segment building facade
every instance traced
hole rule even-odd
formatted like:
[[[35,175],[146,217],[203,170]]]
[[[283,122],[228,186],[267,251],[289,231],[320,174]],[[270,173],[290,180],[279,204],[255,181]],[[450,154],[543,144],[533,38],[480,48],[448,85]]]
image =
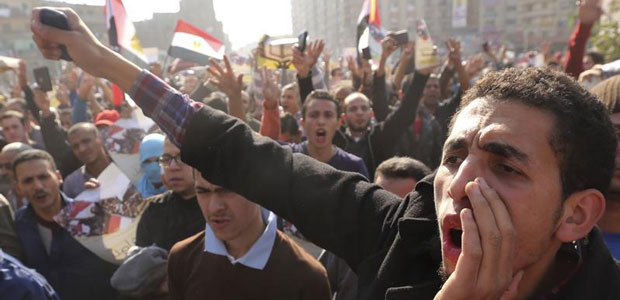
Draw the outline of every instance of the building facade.
[[[171,42],[178,19],[182,19],[203,30],[222,41],[225,45],[228,53],[231,47],[228,36],[224,33],[222,23],[216,19],[214,8],[212,0],[180,0],[180,11],[176,13],[155,13],[152,19],[134,23],[139,38],[143,47],[155,47],[164,52],[167,50]]]
[[[480,45],[486,41],[507,43],[514,50],[537,49],[543,41],[548,41],[560,47],[565,46],[573,29],[573,21],[577,11],[574,0],[396,0],[378,0],[382,25],[385,30],[394,30],[408,29],[410,33],[415,31],[415,20],[419,18],[425,19],[430,33],[436,43],[440,44],[448,38],[454,36],[459,37],[464,44],[466,52],[480,52]],[[359,0],[291,0],[293,29],[296,34],[305,29],[309,30],[311,38],[324,38],[329,48],[338,51],[355,46],[356,23],[364,0]],[[461,15],[456,13],[460,6]]]

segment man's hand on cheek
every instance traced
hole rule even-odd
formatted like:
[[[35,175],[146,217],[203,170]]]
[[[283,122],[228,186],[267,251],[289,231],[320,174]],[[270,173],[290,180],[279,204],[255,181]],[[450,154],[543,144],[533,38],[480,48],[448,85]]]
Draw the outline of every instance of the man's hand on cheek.
[[[480,178],[467,184],[466,189],[472,208],[466,208],[459,212],[463,230],[462,245],[462,251],[457,262],[455,271],[451,275],[434,299],[462,299],[471,300],[478,299],[507,300],[516,298],[519,283],[523,275],[523,271],[513,272],[513,264],[516,242],[516,233],[506,206],[495,191],[489,187],[484,179]]]

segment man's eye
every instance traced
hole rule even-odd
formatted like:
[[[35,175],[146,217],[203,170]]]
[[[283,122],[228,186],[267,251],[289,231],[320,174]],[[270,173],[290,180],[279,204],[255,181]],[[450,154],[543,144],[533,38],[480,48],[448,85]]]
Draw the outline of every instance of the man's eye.
[[[521,174],[521,172],[520,172],[514,168],[508,165],[499,163],[501,164],[499,164],[496,165],[497,170],[503,173],[508,174]]]
[[[446,155],[444,159],[444,164],[446,165],[453,166],[457,166],[461,164],[463,160],[461,157],[454,155]]]

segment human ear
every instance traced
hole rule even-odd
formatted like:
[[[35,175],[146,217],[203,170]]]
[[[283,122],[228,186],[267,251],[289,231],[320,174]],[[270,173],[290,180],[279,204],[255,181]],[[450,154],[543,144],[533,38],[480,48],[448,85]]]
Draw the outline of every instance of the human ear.
[[[605,209],[605,198],[600,191],[593,189],[587,189],[571,194],[563,203],[562,215],[558,221],[557,228],[555,235],[561,242],[571,242],[582,238],[588,235],[591,230],[602,216]]]
[[[55,174],[60,184],[64,183],[63,182],[63,179],[61,173],[57,170],[56,169]]]

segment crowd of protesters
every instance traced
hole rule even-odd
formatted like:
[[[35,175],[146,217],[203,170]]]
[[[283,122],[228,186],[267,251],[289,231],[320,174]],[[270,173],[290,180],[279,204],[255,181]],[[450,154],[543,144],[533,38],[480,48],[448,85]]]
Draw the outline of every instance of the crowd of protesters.
[[[597,0],[579,3],[577,21],[566,51],[553,56],[548,46],[508,58],[505,46],[489,47],[467,58],[457,38],[445,41],[447,56],[441,66],[421,69],[414,65],[415,42],[399,45],[391,32],[381,42],[381,52],[376,61],[345,57],[346,64],[333,68],[323,40],[312,40],[303,51],[293,46],[293,71],[259,69],[254,59],[252,79],[245,82],[228,58],[173,73],[155,62],[143,70],[102,45],[72,10],[58,8],[68,16],[70,32],[44,26],[39,20],[40,9],[34,9],[31,26],[34,40],[45,58],[58,60],[62,43],[74,60],[54,82],[54,92],[45,92],[28,80],[26,61],[15,70],[19,82],[4,99],[0,116],[0,299],[620,299],[620,173],[617,139],[620,131],[620,57],[607,62],[599,52],[586,51],[590,32],[602,13]],[[135,117],[137,109],[155,122],[140,142],[138,158],[141,172],[134,187],[148,203],[138,222],[134,244],[119,265],[106,261],[77,241],[55,218],[76,196],[101,187],[98,178],[113,161],[103,135],[117,122]],[[115,103],[112,83],[134,100]],[[544,57],[544,66],[534,67],[538,56]]]

